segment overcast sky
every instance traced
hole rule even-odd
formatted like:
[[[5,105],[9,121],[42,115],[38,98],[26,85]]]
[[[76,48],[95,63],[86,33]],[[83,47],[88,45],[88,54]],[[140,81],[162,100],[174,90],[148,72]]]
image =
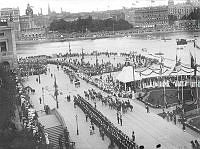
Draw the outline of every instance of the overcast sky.
[[[98,11],[112,9],[119,9],[123,7],[123,6],[127,8],[134,7],[150,6],[161,5],[167,5],[168,0],[153,0],[156,2],[152,3],[151,4],[151,0],[0,0],[0,8],[8,8],[17,7],[17,5],[20,9],[20,14],[23,15],[25,14],[25,10],[27,6],[28,2],[32,7],[33,5],[33,10],[36,15],[39,11],[40,13],[40,8],[42,8],[43,14],[47,14],[48,4],[50,5],[51,10],[53,10],[57,12],[60,12],[62,6],[62,10],[65,11],[73,13],[76,12],[83,12]],[[180,2],[184,2],[187,0],[173,0],[176,2],[174,3]]]

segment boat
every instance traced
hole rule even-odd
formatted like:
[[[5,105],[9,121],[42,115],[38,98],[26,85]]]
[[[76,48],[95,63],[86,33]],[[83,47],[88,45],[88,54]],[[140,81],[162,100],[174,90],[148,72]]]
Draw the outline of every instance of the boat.
[[[147,52],[147,49],[145,48],[140,49],[144,52]]]
[[[169,40],[173,40],[171,38],[163,37],[160,39],[165,41]]]
[[[68,40],[66,39],[44,39],[42,40],[17,40],[16,43],[18,45],[35,44],[47,43],[52,42],[64,42]]]
[[[147,39],[150,40],[156,39],[156,37],[151,35],[147,35]]]
[[[163,55],[165,54],[161,52],[160,52],[154,54],[160,56]]]

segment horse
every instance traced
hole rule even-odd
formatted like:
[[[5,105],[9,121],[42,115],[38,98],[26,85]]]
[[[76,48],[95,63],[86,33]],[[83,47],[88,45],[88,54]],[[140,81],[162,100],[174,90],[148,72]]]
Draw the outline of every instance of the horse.
[[[35,89],[31,89],[31,93],[34,94],[35,93]]]
[[[79,82],[75,82],[75,87],[80,87],[80,82],[78,81]]]
[[[131,112],[132,111],[133,107],[130,103],[129,99],[128,101],[125,101],[125,106],[126,108],[130,108]]]
[[[130,108],[130,109],[132,113],[133,106],[130,104],[125,106],[127,107],[125,108]]]
[[[102,98],[102,106],[103,104],[107,105],[108,101],[107,98]]]
[[[101,93],[99,91],[96,96],[97,98],[102,99],[103,97]]]
[[[70,95],[67,96],[67,101],[70,102]]]
[[[85,98],[87,98],[89,101],[89,94],[85,91],[84,90]]]

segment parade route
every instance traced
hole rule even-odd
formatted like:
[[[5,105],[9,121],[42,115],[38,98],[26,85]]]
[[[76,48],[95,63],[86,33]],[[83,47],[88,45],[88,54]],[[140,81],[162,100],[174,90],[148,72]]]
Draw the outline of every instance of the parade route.
[[[94,89],[98,92],[100,90],[80,79],[80,87],[76,89],[75,85],[70,83],[69,78],[60,68],[58,71],[55,65],[48,65],[50,69],[50,72],[47,72],[47,75],[41,75],[41,84],[35,81],[37,76],[30,76],[28,80],[26,81],[25,86],[29,86],[37,90],[36,91],[35,95],[31,95],[31,100],[36,110],[42,110],[44,105],[39,103],[39,97],[42,97],[42,87],[44,87],[44,103],[50,106],[51,109],[56,107],[56,102],[53,97],[54,91],[54,77],[51,77],[51,73],[55,75],[58,87],[59,93],[58,99],[59,103],[59,108],[58,110],[64,118],[69,131],[71,139],[76,142],[76,148],[81,149],[91,149],[95,148],[104,149],[108,148],[109,142],[110,144],[108,137],[103,141],[100,136],[97,127],[95,135],[89,135],[89,122],[86,122],[84,113],[78,108],[74,108],[73,103],[73,95],[79,94],[84,98],[84,94],[83,92],[89,89]],[[102,103],[97,101],[97,109],[104,115],[116,126],[131,138],[132,131],[134,131],[136,136],[136,143],[139,145],[144,145],[146,149],[151,149],[156,148],[156,144],[161,144],[163,149],[192,149],[190,141],[193,140],[198,140],[199,135],[195,133],[188,131],[186,127],[186,133],[179,126],[175,125],[171,122],[168,122],[150,110],[150,113],[147,113],[143,105],[134,100],[129,100],[133,106],[133,111],[128,111],[128,113],[124,114],[122,118],[123,120],[123,125],[121,126],[117,122],[117,118],[116,111],[108,108],[110,107],[103,105],[102,107]],[[77,113],[80,134],[76,136],[76,125],[75,116]],[[66,98],[67,94],[71,96],[71,100],[69,103]],[[86,100],[89,102],[94,106],[94,102],[90,100]]]
[[[94,149],[94,145],[96,149],[107,149],[110,142],[110,140],[106,137],[102,140],[99,133],[99,129],[95,126],[95,134],[91,135],[90,134],[90,121],[86,122],[85,116],[81,109],[77,107],[75,109],[74,107],[72,95],[76,95],[77,91],[76,93],[75,87],[70,86],[70,84],[69,79],[62,80],[60,75],[63,73],[57,73],[56,71],[56,75],[59,88],[60,95],[58,96],[59,104],[59,108],[58,110],[63,117],[70,134],[71,141],[75,141],[76,149]],[[44,109],[44,104],[49,106],[51,109],[56,108],[56,102],[53,96],[54,94],[53,86],[54,82],[54,78],[51,78],[50,73],[47,73],[47,75],[40,75],[41,81],[41,83],[36,82],[36,78],[38,78],[38,76],[31,76],[26,80],[25,85],[25,86],[29,86],[35,89],[36,90],[35,94],[31,94],[30,96],[31,102],[34,106],[35,109],[40,113],[42,113],[39,111]],[[40,104],[39,99],[43,95],[42,91],[42,87],[44,87],[44,103]],[[77,135],[76,119],[75,115],[77,115],[78,123],[78,127],[79,135]],[[71,101],[69,102],[67,101],[66,96],[70,94],[71,96]],[[66,79],[66,74],[62,75],[65,76]],[[63,81],[62,83],[60,82]]]

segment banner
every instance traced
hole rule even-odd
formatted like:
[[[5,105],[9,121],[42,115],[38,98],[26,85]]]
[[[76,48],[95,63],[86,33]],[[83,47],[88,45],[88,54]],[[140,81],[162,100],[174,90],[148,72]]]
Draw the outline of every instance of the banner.
[[[181,67],[181,59],[179,57],[179,60],[176,54],[176,62],[175,66],[173,70],[176,71],[180,71]]]
[[[191,60],[191,68],[194,69],[194,76],[196,76],[197,69],[196,58],[194,60],[194,58],[190,52]]]

